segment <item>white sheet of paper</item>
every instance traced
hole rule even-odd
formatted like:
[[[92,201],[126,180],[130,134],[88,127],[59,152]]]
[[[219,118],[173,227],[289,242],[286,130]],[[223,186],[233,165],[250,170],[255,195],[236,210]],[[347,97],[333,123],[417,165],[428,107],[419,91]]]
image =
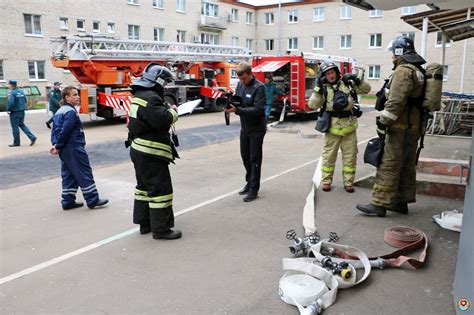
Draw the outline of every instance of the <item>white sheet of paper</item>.
[[[200,100],[195,100],[184,103],[178,106],[178,115],[180,116],[186,114],[191,114],[198,105],[200,104],[202,100],[198,99]]]

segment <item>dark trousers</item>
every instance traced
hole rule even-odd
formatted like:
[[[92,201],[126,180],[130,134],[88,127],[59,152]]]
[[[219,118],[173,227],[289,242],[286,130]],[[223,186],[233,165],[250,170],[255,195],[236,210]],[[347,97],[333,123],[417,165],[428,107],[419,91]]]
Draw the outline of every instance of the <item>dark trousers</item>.
[[[95,205],[99,199],[99,197],[93,176],[87,153],[83,146],[67,146],[60,150],[59,156],[61,160],[62,196],[61,202],[63,207],[73,204],[75,201],[78,187],[80,187],[84,198],[88,206],[91,207]]]
[[[152,232],[159,233],[168,230],[174,226],[174,217],[172,204],[173,202],[173,191],[170,173],[168,167],[169,163],[165,161],[143,154],[131,149],[130,154],[135,170],[137,185],[136,184],[133,217],[133,223],[143,226],[151,226]]]
[[[240,150],[243,163],[246,170],[246,174],[245,178],[247,183],[247,185],[252,193],[257,193],[260,187],[261,167],[263,155],[262,152],[263,140],[265,135],[265,131],[261,131],[248,133],[241,129],[240,138]]]
[[[25,113],[25,111],[14,111],[10,113],[10,121],[12,130],[13,140],[13,144],[18,145],[20,144],[20,136],[19,129],[20,129],[26,134],[28,138],[32,141],[36,139],[36,137],[24,123]]]

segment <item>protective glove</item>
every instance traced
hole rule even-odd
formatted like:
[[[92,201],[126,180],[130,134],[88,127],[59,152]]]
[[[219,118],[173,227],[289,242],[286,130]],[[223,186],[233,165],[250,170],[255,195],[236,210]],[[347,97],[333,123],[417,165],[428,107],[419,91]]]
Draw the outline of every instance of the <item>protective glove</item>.
[[[321,95],[325,94],[324,93],[324,84],[323,86],[324,82],[324,78],[323,78],[320,76],[318,76],[317,81],[317,87],[319,88],[318,93]]]
[[[377,116],[376,119],[377,133],[380,139],[384,141],[386,136],[386,131],[387,127],[381,122],[380,121],[380,116]]]
[[[345,74],[344,77],[346,80],[352,80],[356,85],[360,85],[361,81],[357,76],[356,74]]]

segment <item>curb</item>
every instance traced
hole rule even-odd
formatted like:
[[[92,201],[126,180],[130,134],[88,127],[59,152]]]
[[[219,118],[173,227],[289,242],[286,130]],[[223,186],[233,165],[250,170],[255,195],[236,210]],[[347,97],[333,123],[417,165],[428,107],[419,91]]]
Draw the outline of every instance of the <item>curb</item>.
[[[25,114],[27,115],[32,114],[41,114],[39,113],[47,114],[46,109],[35,109],[33,110],[25,110]],[[9,116],[8,112],[0,112],[0,117],[4,117]]]

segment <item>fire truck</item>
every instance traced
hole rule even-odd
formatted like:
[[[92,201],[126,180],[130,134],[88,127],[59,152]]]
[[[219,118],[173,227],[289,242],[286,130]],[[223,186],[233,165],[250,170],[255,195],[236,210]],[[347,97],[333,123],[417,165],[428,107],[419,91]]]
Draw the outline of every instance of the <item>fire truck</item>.
[[[74,36],[70,35],[51,39],[53,50],[51,61],[55,67],[70,71],[81,84],[80,92],[81,102],[79,112],[85,114],[95,113],[98,117],[109,118],[126,116],[130,107],[132,96],[129,86],[136,78],[140,77],[146,66],[152,61],[167,66],[176,73],[176,80],[165,87],[165,102],[178,105],[191,100],[199,99],[203,100],[202,104],[215,106],[213,90],[225,90],[232,88],[235,63],[250,60],[251,56],[248,50],[240,47],[183,43],[127,40],[123,40],[108,36],[97,35]]]
[[[272,114],[276,116],[280,116],[282,109],[285,108],[285,114],[289,113],[306,114],[315,111],[307,106],[308,101],[316,84],[319,71],[319,66],[323,60],[330,60],[338,64],[341,74],[351,73],[356,70],[357,62],[354,58],[319,54],[307,53],[301,53],[301,55],[269,56],[255,56],[252,61],[252,71],[256,78],[263,82],[265,77],[270,77],[278,89],[285,94],[275,98],[272,107]]]

